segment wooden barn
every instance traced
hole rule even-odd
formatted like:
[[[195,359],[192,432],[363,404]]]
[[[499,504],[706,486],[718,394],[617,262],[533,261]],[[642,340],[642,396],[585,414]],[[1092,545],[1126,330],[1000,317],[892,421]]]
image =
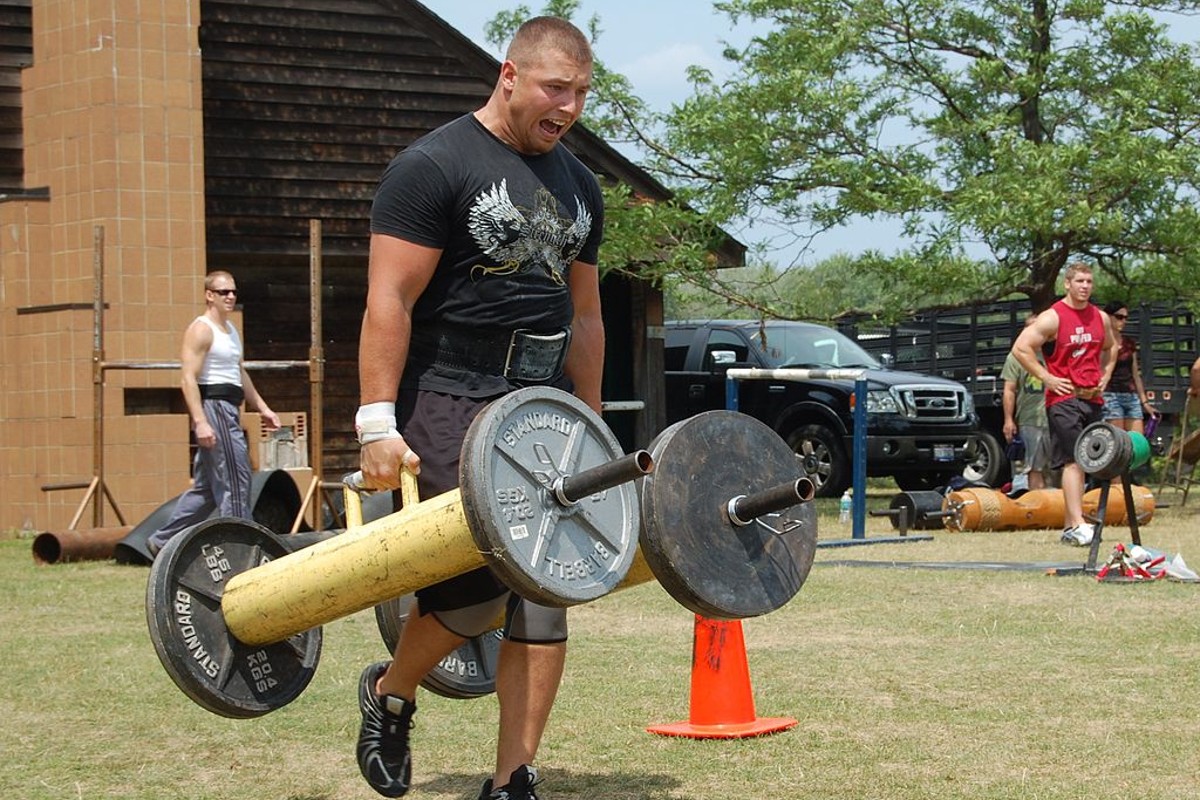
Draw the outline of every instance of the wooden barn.
[[[187,487],[189,471],[188,430],[175,369],[153,367],[178,359],[181,330],[203,307],[202,277],[209,269],[228,268],[238,279],[247,360],[274,367],[253,371],[256,383],[275,410],[318,425],[322,473],[334,478],[357,465],[351,422],[358,400],[357,341],[365,294],[369,207],[377,179],[392,155],[425,132],[479,106],[491,91],[499,63],[494,58],[413,0],[0,0],[0,373],[0,528],[62,528],[77,515],[87,485],[112,525],[114,505],[132,524]],[[605,401],[642,401],[643,409],[605,414],[627,449],[645,445],[662,426],[662,295],[651,284],[613,275],[601,284],[609,345],[604,386]],[[597,173],[654,200],[669,192],[592,133],[577,125],[567,137],[568,146]],[[309,289],[316,267],[321,278],[319,303]],[[739,259],[741,247],[732,242],[726,257]]]

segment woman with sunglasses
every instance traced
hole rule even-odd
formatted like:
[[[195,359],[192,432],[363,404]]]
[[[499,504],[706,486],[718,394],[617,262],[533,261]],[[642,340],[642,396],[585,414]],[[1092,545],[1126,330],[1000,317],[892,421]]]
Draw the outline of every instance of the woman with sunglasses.
[[[1120,343],[1117,359],[1110,379],[1104,393],[1103,420],[1122,429],[1145,434],[1144,419],[1147,414],[1157,417],[1159,413],[1148,400],[1140,372],[1137,340],[1124,334],[1130,311],[1125,302],[1113,299],[1103,307],[1110,319],[1114,335]]]

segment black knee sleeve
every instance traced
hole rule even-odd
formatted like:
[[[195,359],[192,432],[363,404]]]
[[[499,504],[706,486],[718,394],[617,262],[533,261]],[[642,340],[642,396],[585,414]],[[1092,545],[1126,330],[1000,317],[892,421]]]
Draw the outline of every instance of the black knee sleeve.
[[[505,638],[517,642],[536,644],[547,644],[565,642],[568,637],[566,608],[555,608],[539,605],[514,594],[509,597],[507,621],[504,631]]]

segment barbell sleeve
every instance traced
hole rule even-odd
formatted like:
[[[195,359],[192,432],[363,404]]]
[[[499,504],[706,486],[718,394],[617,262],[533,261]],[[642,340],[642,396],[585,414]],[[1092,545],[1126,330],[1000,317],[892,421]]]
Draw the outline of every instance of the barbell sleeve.
[[[648,450],[639,450],[620,458],[588,469],[576,474],[557,478],[553,483],[552,492],[556,499],[564,506],[570,506],[585,498],[643,476],[649,474],[653,467],[653,460]]]
[[[738,526],[745,526],[750,524],[756,519],[767,514],[781,511],[812,500],[815,495],[815,484],[810,478],[802,477],[792,481],[749,495],[740,495],[733,498],[727,503],[727,513],[731,522]]]

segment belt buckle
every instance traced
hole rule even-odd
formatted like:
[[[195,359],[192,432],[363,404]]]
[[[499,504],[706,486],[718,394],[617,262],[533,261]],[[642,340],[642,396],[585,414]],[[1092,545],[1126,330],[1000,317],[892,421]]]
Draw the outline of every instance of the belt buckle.
[[[529,329],[515,329],[511,335],[503,372],[503,377],[512,379],[538,381],[545,380],[553,376],[561,361],[568,333],[565,329],[552,334],[539,334]]]

